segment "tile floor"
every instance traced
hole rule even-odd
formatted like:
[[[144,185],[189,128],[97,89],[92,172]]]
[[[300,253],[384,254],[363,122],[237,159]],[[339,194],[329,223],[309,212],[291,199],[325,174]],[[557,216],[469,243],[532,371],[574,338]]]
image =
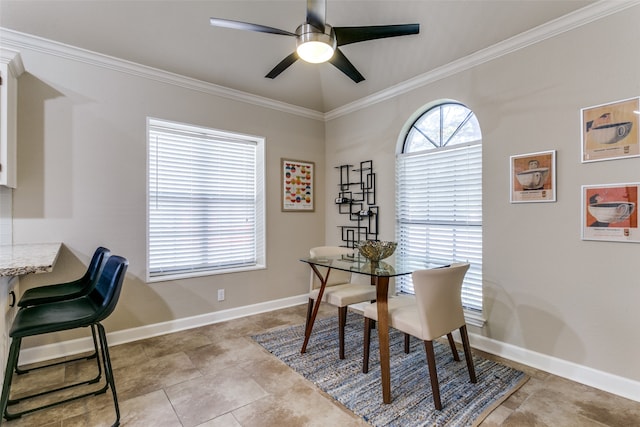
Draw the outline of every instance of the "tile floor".
[[[112,347],[111,352],[121,413],[121,425],[150,427],[177,426],[194,427],[340,426],[345,427],[367,425],[252,341],[251,335],[282,326],[303,323],[307,305],[293,307]],[[514,365],[530,374],[531,379],[484,420],[482,427],[507,426],[640,426],[640,403],[622,398],[530,368]],[[110,391],[99,396],[83,399],[27,415],[17,420],[0,422],[9,427],[28,427],[110,426],[115,418]],[[52,384],[87,377],[95,362],[84,361],[48,369],[14,378],[14,390],[18,393],[42,383]],[[336,308],[322,306],[320,316],[336,315]]]

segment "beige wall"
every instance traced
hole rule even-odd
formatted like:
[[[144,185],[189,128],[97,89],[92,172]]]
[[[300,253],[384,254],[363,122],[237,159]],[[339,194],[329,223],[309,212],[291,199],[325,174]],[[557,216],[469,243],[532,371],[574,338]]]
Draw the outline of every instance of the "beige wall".
[[[640,6],[625,11],[441,80],[395,98],[330,121],[326,125],[327,208],[326,241],[336,240],[335,226],[344,221],[331,203],[339,176],[332,168],[338,164],[372,159],[381,185],[379,196],[383,238],[392,239],[394,235],[394,153],[401,128],[413,113],[427,103],[444,98],[455,99],[469,106],[477,115],[483,134],[483,238],[484,290],[487,321],[485,328],[472,330],[501,342],[638,381],[640,377],[638,326],[640,322],[640,276],[638,272],[640,244],[584,241],[580,239],[581,185],[640,181],[640,158],[581,164],[579,108],[640,95],[640,58],[638,47],[640,36]],[[509,155],[557,149],[557,203],[509,204]]]
[[[420,88],[325,123],[27,49],[21,51],[27,73],[20,78],[19,117],[18,187],[14,193],[14,243],[61,241],[66,244],[54,274],[27,276],[21,282],[22,289],[81,274],[96,245],[105,245],[131,261],[120,305],[108,322],[110,332],[303,294],[307,290],[308,270],[295,259],[313,245],[339,242],[338,225],[345,223],[334,204],[338,179],[334,165],[372,159],[377,173],[382,239],[394,239],[394,157],[399,133],[406,120],[424,104],[447,97],[464,103],[476,112],[484,134],[484,282],[487,325],[472,331],[495,340],[640,382],[640,341],[635,339],[639,322],[640,281],[637,268],[640,245],[580,240],[580,185],[639,181],[640,158],[585,164],[580,163],[579,108],[640,95],[640,59],[636,42],[640,39],[640,7],[633,8]],[[145,284],[145,117],[151,116],[266,137],[267,187],[268,266],[267,270],[152,284]],[[557,149],[557,203],[509,204],[509,155]],[[279,157],[316,161],[318,190],[316,213],[299,214],[279,212]],[[226,288],[226,301],[217,303],[215,289]]]
[[[53,273],[26,276],[21,279],[21,289],[76,277],[82,274],[95,248],[102,245],[127,258],[130,264],[121,299],[115,313],[106,322],[111,332],[304,294],[308,289],[308,268],[296,260],[311,247],[324,243],[324,191],[319,191],[315,213],[284,213],[280,211],[280,157],[315,161],[318,171],[316,179],[321,190],[324,183],[324,122],[306,118],[120,72],[23,49],[21,53],[27,72],[19,80],[19,116],[18,187],[14,193],[14,243],[63,241],[64,249]],[[266,137],[267,270],[228,274],[149,284],[145,282],[146,242],[146,120],[148,116]],[[215,291],[220,288],[226,289],[226,300],[218,303]]]

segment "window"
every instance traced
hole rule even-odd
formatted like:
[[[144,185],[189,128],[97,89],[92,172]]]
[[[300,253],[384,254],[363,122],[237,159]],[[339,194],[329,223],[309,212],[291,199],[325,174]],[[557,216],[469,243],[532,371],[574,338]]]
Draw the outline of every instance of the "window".
[[[408,122],[397,158],[396,171],[396,205],[397,233],[399,260],[406,263],[406,267],[420,268],[425,265],[435,266],[455,262],[470,262],[471,266],[465,278],[462,291],[462,300],[468,320],[475,318],[481,323],[480,316],[482,309],[482,151],[480,126],[473,112],[459,103],[445,102],[426,109],[414,122]],[[410,276],[401,276],[397,282],[397,288],[402,292],[414,293]]]
[[[264,143],[265,139],[149,118],[148,123],[148,233],[147,280],[157,281],[262,268],[265,264]]]

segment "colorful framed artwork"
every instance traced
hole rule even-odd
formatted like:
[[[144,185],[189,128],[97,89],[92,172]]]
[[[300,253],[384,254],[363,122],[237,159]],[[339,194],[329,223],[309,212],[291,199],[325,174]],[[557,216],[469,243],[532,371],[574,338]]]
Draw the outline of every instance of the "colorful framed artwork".
[[[581,115],[582,162],[590,162],[640,156],[640,97],[638,97],[581,109]]]
[[[640,192],[640,183],[626,183],[622,184],[582,185],[582,240],[594,240],[624,242],[640,242],[640,230],[638,226],[638,196]]]
[[[510,199],[511,203],[547,202],[556,202],[556,150],[547,151],[510,156]]]
[[[314,212],[315,208],[314,204],[315,192],[314,180],[315,170],[315,162],[286,159],[282,158],[281,162],[281,210],[284,212],[288,211],[295,212]]]

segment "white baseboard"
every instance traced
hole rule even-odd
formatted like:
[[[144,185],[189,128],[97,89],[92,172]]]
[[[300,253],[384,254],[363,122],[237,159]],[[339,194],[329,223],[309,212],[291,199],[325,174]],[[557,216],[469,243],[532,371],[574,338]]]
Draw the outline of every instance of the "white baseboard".
[[[640,382],[584,366],[578,364],[495,340],[477,334],[469,333],[470,344],[476,349],[507,359],[571,380],[583,384],[633,400],[640,402]]]
[[[640,382],[601,371],[495,340],[470,332],[469,337],[472,346],[482,351],[507,359],[627,398],[640,402]],[[308,295],[303,295],[292,297],[181,319],[109,333],[108,338],[110,345],[117,345],[161,335],[225,321],[302,304],[308,302]],[[91,351],[93,347],[91,337],[23,349],[20,355],[21,365]]]

